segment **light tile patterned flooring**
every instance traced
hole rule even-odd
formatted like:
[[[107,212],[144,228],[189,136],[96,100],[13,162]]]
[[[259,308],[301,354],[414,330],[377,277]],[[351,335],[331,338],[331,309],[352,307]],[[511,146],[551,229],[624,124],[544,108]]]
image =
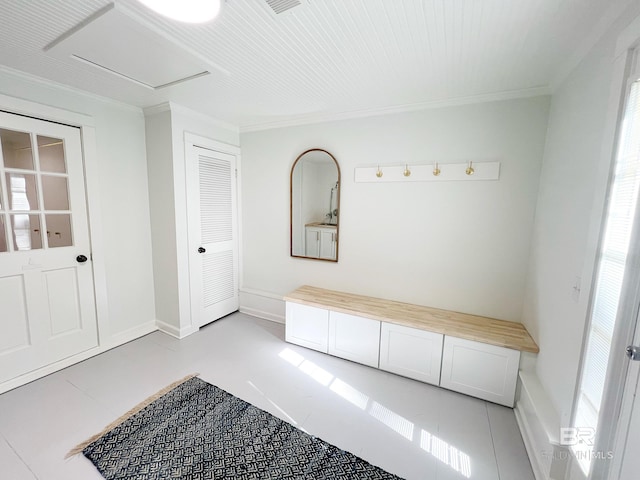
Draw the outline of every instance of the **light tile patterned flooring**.
[[[157,332],[7,393],[0,395],[0,478],[10,480],[35,479],[88,480],[102,478],[81,454],[65,461],[64,456],[73,446],[91,436],[132,407],[168,384],[188,374],[198,372],[201,378],[331,443],[408,480],[534,480],[514,414],[510,409],[289,344],[284,342],[284,326],[235,312],[181,341]]]

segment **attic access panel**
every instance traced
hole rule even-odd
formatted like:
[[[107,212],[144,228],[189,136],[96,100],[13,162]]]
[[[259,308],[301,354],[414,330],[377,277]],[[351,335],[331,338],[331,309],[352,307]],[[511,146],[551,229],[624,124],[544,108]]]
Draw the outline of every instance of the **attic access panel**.
[[[47,46],[44,51],[61,59],[71,58],[151,89],[159,89],[205,75],[210,73],[205,61],[169,39],[143,20],[119,6],[110,4]]]

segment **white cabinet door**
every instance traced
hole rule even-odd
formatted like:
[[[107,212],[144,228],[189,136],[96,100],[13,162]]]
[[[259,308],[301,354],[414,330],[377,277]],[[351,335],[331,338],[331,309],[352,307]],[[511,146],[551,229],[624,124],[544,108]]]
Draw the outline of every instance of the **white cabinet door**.
[[[311,227],[305,227],[305,255],[308,257],[319,258],[320,254],[320,229]]]
[[[286,330],[285,337],[286,341],[292,343],[322,352],[327,353],[328,351],[329,311],[324,309],[290,302],[286,302]]]
[[[387,371],[432,384],[438,385],[440,381],[440,374],[444,335],[389,323],[382,323],[381,331],[379,368]]]
[[[362,317],[331,311],[329,319],[329,340],[328,353],[343,358],[374,367],[378,367],[380,337],[380,322]]]
[[[336,256],[336,232],[335,228],[325,228],[319,229],[320,239],[320,246],[319,257],[323,259],[335,260]]]
[[[308,257],[325,259],[326,260],[336,260],[337,228],[332,226],[307,226],[305,229],[305,245],[306,243],[305,255]]]
[[[442,363],[442,368],[440,385],[445,388],[507,406],[513,407],[520,355],[520,351],[452,337],[445,335]]]

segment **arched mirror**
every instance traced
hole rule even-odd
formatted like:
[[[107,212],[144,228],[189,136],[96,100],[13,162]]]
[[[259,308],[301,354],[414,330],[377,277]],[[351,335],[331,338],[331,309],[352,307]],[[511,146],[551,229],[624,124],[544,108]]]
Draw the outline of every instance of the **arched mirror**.
[[[291,236],[290,240],[291,256],[338,262],[338,252],[340,200],[340,170],[336,159],[327,151],[320,149],[311,149],[302,153],[295,161],[292,167],[290,182],[290,222]]]

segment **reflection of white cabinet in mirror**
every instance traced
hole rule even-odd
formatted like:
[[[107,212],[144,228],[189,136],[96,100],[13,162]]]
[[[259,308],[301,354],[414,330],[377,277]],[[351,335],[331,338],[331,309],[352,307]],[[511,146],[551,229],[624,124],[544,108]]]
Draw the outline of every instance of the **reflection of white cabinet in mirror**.
[[[336,260],[337,231],[337,227],[318,224],[309,224],[305,226],[305,257],[316,258],[330,260]]]

